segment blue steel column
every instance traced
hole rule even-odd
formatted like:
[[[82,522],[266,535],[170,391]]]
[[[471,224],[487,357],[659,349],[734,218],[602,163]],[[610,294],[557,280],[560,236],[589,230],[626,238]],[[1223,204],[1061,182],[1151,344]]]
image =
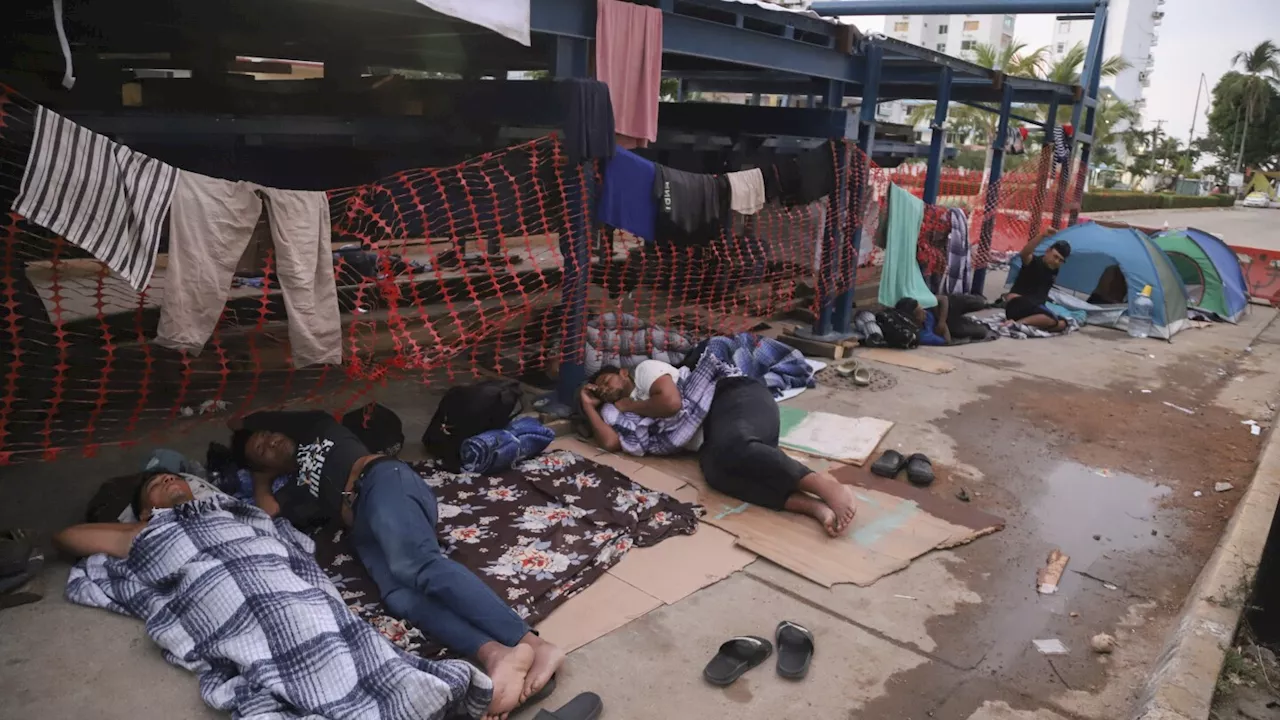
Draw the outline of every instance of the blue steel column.
[[[863,155],[856,161],[869,163],[874,151],[874,142],[876,126],[876,109],[879,93],[883,48],[872,44],[866,51],[865,76],[863,83],[863,95],[859,112],[859,123],[857,145]],[[855,291],[856,261],[862,238],[862,227],[861,218],[856,218],[855,229],[843,250],[853,258],[848,289],[835,298],[833,305],[834,332],[846,336],[851,333]],[[836,194],[842,214],[837,216],[836,224],[841,226],[844,215],[862,208],[867,187],[867,177],[862,168],[855,168],[860,172],[861,180],[850,197],[847,186],[849,171],[839,172],[837,187],[842,189]],[[838,168],[849,168],[855,159],[842,152],[847,164]],[[815,332],[820,331],[815,324]]]
[[[932,132],[923,200],[928,205],[936,205],[940,187],[941,168],[945,147],[946,134],[944,127],[947,119],[951,94],[953,72],[951,68],[945,66],[940,73],[937,101],[933,122],[931,126]]]
[[[1094,21],[1097,44],[1084,68],[1085,96],[1093,101],[1084,112],[1085,118],[1083,132],[1090,137],[1081,147],[1080,159],[1076,169],[1079,179],[1072,182],[1072,186],[1082,188],[1087,179],[1094,142],[1095,123],[1097,111],[1097,101],[1100,89],[1101,69],[1104,59],[1106,24],[1108,13],[1107,0],[1101,0]],[[1070,210],[1069,223],[1074,225],[1078,220],[1081,205],[1073,204]]]
[[[1043,228],[1043,215],[1045,198],[1044,189],[1053,170],[1054,141],[1053,137],[1060,101],[1055,94],[1049,105],[1045,123],[1043,127],[1044,133],[1041,150],[1041,168],[1037,175],[1037,191],[1032,200],[1031,213],[1028,236],[1028,241],[1040,234]]]
[[[1097,90],[1091,79],[1096,75],[1100,76],[1105,36],[1105,27],[1108,15],[1108,0],[1097,0],[1096,13],[1093,20],[1088,48],[1085,58],[1082,77],[1085,98],[1093,98],[1096,103]],[[1067,193],[1071,182],[1071,160],[1076,142],[1074,138],[1067,138],[1068,152],[1068,159],[1060,170],[1058,191],[1054,206],[1053,223],[1055,229],[1061,226],[1063,215],[1066,210]],[[1085,102],[1081,101],[1074,104],[1072,112],[1072,127],[1076,133],[1082,132],[1081,123]],[[1072,211],[1072,217],[1078,216],[1078,211]],[[1095,89],[1090,93],[1090,86]]]
[[[1000,180],[1002,176],[1004,155],[1008,137],[1009,122],[1014,92],[1013,84],[1006,78],[1004,82],[998,125],[992,155],[991,171],[988,180],[987,194],[984,204],[984,215],[979,238],[979,247],[985,247],[989,250],[994,232]],[[971,293],[982,295],[984,291],[986,268],[974,269]]]

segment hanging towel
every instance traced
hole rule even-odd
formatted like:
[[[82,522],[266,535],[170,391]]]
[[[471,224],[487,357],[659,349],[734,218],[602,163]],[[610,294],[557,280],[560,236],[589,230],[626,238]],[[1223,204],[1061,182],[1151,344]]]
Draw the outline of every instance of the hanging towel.
[[[568,79],[559,82],[563,105],[566,109],[564,128],[566,152],[570,163],[575,165],[587,159],[610,159],[615,153],[615,133],[613,111],[608,87],[601,82],[585,79]]]
[[[456,18],[494,31],[527,47],[531,44],[530,31],[531,27],[530,10],[531,0],[416,0],[421,4],[444,15]]]
[[[917,259],[917,245],[925,209],[923,201],[895,184],[890,187],[888,214],[888,225],[884,264],[879,289],[878,300],[883,306],[892,307],[901,299],[908,297],[914,299],[925,309],[937,306],[937,299],[924,280]]]
[[[656,141],[662,61],[662,11],[657,8],[647,7],[620,0],[598,0],[596,36],[596,78],[608,85],[614,113],[616,134],[629,138],[630,142],[620,142],[625,147],[643,147],[649,142]]]
[[[138,292],[145,290],[153,273],[162,224],[172,198],[177,170],[80,126],[41,106],[37,112],[35,133],[20,189],[11,209],[85,250],[121,276]]]
[[[504,429],[487,431],[463,440],[460,451],[462,472],[487,474],[511,468],[516,463],[538,455],[556,438],[555,432],[531,417],[517,417]]]
[[[948,237],[948,264],[942,292],[946,294],[968,294],[971,288],[972,268],[970,257],[971,248],[969,239],[968,218],[964,211],[958,208],[951,208],[948,212],[950,220],[950,233]]]
[[[606,164],[598,207],[600,221],[613,227],[624,230],[647,242],[654,242],[657,210],[654,193],[656,172],[654,163],[618,146],[612,159]]]
[[[656,228],[657,242],[680,246],[706,245],[718,230],[718,225],[727,208],[728,182],[721,176],[685,172],[656,164],[654,186],[652,192],[657,201],[658,210]]]
[[[744,171],[732,172],[726,175],[730,188],[730,206],[733,211],[746,215],[756,214],[763,207],[765,200],[765,195],[763,175],[759,168],[752,168]]]
[[[281,283],[288,319],[293,362],[297,368],[316,363],[337,364],[341,362],[341,330],[333,268],[327,198],[324,192],[285,191],[262,188],[252,183],[227,181],[184,171],[179,172],[171,214],[168,265],[156,341],[159,345],[197,355],[213,332],[224,308],[236,265],[248,244],[264,206],[258,190],[267,196],[277,272]]]

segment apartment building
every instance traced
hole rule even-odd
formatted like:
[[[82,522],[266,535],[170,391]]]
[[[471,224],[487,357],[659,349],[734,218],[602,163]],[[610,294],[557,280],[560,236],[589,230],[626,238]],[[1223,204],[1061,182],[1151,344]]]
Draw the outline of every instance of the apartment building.
[[[985,15],[890,15],[886,17],[884,32],[887,36],[950,55],[972,60],[974,50],[979,43],[999,48],[1008,47],[1014,40],[1017,15],[1010,14]]]
[[[1113,78],[1104,79],[1103,85],[1111,88],[1119,98],[1136,106],[1139,111],[1145,110],[1145,92],[1154,69],[1154,48],[1158,45],[1160,28],[1163,20],[1165,0],[1112,0],[1104,45],[1105,57],[1123,56],[1131,66]],[[1060,20],[1055,24],[1050,51],[1054,58],[1060,58],[1078,43],[1088,44],[1092,25],[1092,20]]]

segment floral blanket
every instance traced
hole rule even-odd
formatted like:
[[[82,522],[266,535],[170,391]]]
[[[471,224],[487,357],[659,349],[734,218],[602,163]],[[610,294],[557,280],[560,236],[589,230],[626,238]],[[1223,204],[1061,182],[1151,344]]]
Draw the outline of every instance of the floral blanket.
[[[423,462],[414,466],[436,493],[440,515],[438,525],[441,543],[450,557],[471,569],[532,625],[600,577],[632,547],[651,546],[670,536],[696,532],[699,508],[640,486],[615,470],[568,451],[553,451],[517,464],[514,468],[492,476],[446,472]],[[423,657],[442,656],[442,649],[409,623],[390,616],[381,604],[378,589],[364,571],[341,528],[331,527],[316,532],[316,559],[335,584],[351,609],[400,647]]]

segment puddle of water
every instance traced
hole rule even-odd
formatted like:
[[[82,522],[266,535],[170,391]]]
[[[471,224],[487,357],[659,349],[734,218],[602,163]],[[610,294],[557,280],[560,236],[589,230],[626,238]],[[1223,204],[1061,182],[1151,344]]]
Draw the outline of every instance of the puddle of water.
[[[1161,538],[1150,534],[1155,527],[1159,500],[1170,493],[1171,489],[1132,475],[1090,467],[1072,462],[1063,462],[1043,478],[1042,494],[1032,504],[1029,511],[1030,531],[1051,547],[1057,547],[1071,557],[1069,569],[1084,571],[1105,552],[1140,550],[1162,542]],[[1101,535],[1102,541],[1094,541],[1093,535]]]

